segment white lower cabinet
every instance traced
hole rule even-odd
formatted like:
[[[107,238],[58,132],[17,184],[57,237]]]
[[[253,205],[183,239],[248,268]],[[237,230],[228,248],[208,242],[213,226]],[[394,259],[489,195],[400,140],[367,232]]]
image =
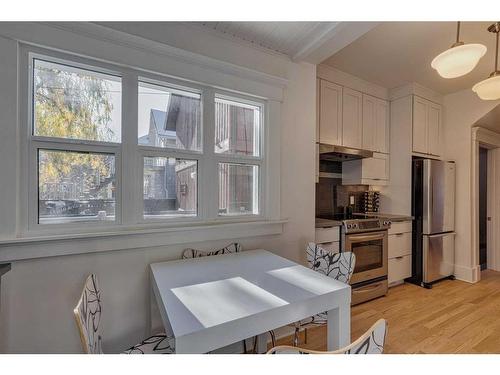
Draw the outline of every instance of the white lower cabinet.
[[[335,227],[320,228],[316,228],[315,233],[315,243],[319,245],[324,249],[330,252],[334,253],[338,253],[340,250],[340,226],[333,226]]]
[[[409,255],[396,257],[388,260],[388,282],[389,284],[401,281],[406,278],[411,276],[411,263],[412,259],[411,254]]]
[[[388,281],[389,285],[394,284],[398,284],[406,278],[410,277],[412,272],[412,232],[411,234],[412,226],[411,220],[406,222],[397,222],[392,224],[389,231],[388,242]]]

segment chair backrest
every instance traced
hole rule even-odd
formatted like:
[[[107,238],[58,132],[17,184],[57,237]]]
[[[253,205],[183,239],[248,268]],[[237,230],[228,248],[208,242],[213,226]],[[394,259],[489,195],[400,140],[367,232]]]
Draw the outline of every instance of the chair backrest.
[[[333,351],[316,351],[290,346],[277,346],[268,351],[268,354],[383,354],[387,330],[387,323],[385,319],[380,319],[364,334],[351,344],[344,348]]]
[[[101,337],[101,317],[102,311],[100,291],[97,278],[94,274],[90,274],[87,279],[80,298],[74,310],[75,319],[79,330],[82,346],[85,353],[90,354],[102,354]]]
[[[348,284],[354,271],[355,263],[355,254],[351,252],[330,253],[316,244],[311,242],[307,246],[306,252],[308,264],[310,268],[342,282]]]
[[[231,244],[221,249],[210,251],[204,251],[193,249],[185,249],[182,254],[182,259],[186,259],[193,258],[209,256],[227,254],[232,253],[236,253],[241,251],[241,245],[238,243],[231,243]]]

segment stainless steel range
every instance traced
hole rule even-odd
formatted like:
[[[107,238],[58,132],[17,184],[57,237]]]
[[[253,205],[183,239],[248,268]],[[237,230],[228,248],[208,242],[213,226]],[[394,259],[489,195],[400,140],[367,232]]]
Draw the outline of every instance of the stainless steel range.
[[[355,214],[351,215],[337,215],[327,218],[342,221],[341,232],[341,251],[353,251],[356,257],[356,261],[353,275],[351,279],[352,295],[352,303],[353,305],[373,299],[386,294],[388,289],[388,283],[387,279],[388,269],[388,230],[391,225],[391,221],[387,219],[369,217],[362,214]]]

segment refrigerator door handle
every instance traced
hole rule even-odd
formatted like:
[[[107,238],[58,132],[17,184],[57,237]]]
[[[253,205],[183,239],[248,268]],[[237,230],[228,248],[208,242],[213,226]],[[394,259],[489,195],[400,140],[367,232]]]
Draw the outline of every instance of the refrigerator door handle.
[[[446,232],[442,233],[429,235],[426,236],[430,238],[435,238],[447,236],[453,235],[454,237],[456,234],[456,232]]]

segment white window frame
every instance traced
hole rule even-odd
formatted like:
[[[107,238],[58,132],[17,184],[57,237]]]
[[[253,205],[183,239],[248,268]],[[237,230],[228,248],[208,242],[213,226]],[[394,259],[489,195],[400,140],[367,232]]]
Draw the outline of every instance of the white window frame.
[[[213,137],[211,149],[213,151],[216,162],[217,168],[220,163],[238,164],[248,166],[258,166],[257,187],[258,200],[257,198],[258,214],[248,214],[237,215],[235,214],[221,215],[217,213],[219,220],[229,220],[232,218],[256,217],[258,218],[265,217],[265,210],[262,191],[263,192],[265,185],[263,181],[266,171],[266,166],[265,162],[266,156],[265,148],[266,133],[265,108],[266,110],[265,102],[256,100],[249,99],[241,95],[236,94],[221,90],[216,90],[214,98],[218,98],[239,104],[246,104],[253,107],[260,107],[258,136],[259,142],[258,156],[251,156],[235,154],[215,153],[215,137]],[[217,183],[218,189],[220,189],[219,183]],[[215,112],[214,114],[214,122],[215,120]],[[216,205],[219,205],[218,200]]]
[[[19,208],[19,231],[21,236],[55,235],[62,233],[93,233],[135,230],[166,227],[180,227],[194,225],[263,221],[268,220],[266,203],[268,199],[267,168],[269,164],[266,153],[266,144],[269,136],[268,117],[269,108],[267,99],[192,82],[182,79],[75,55],[21,44],[19,60],[20,72],[19,103],[21,144],[20,169],[21,186]],[[89,69],[121,77],[122,91],[121,143],[112,143],[34,136],[32,132],[32,97],[33,57],[80,68]],[[38,172],[37,151],[43,149],[108,153],[115,155],[116,188],[115,221],[73,222],[54,225],[38,223]],[[202,102],[202,151],[191,151],[142,145],[138,144],[138,85],[140,81],[167,87],[200,93]],[[194,217],[171,216],[145,219],[143,215],[143,158],[148,156],[173,157],[198,161],[198,215]],[[228,155],[215,153],[215,100],[217,96],[260,107],[259,156]],[[229,215],[219,216],[218,211],[218,162],[258,165],[259,174],[258,179],[258,214]]]

